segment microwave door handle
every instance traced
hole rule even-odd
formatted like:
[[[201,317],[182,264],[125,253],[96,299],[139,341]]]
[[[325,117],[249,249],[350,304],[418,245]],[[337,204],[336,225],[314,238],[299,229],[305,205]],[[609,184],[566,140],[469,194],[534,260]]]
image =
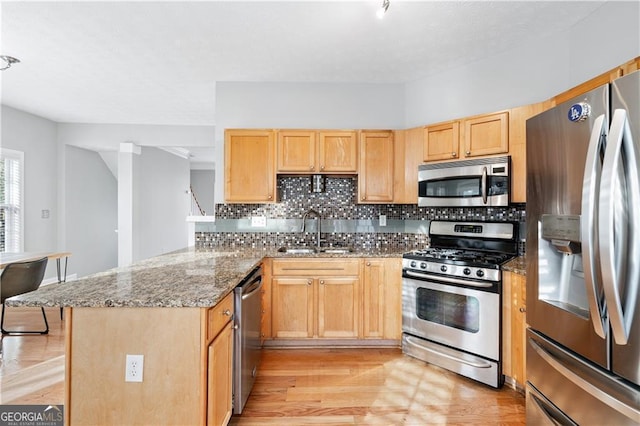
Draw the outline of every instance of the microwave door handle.
[[[481,188],[481,192],[482,196],[483,204],[487,204],[488,195],[487,194],[487,168],[486,166],[482,168]]]
[[[618,257],[623,255],[626,260],[640,258],[640,227],[637,220],[633,220],[629,217],[640,209],[640,196],[638,189],[640,184],[638,154],[631,133],[626,110],[616,109],[613,115],[609,139],[605,152],[599,201],[600,205],[599,224],[599,238],[601,246],[601,264],[605,296],[613,336],[616,344],[625,346],[628,342],[632,321],[636,307],[640,277],[637,262],[627,262],[627,271],[619,271],[616,267],[615,241],[627,238],[628,245],[621,245],[625,253],[617,253]],[[615,187],[618,183],[627,185],[629,192],[626,197],[627,215],[627,227],[615,236]],[[621,166],[627,173],[625,183],[618,182],[616,177]],[[622,154],[623,147],[625,151],[624,158]],[[625,295],[621,294],[621,289],[625,291]],[[626,300],[622,300],[626,295]]]
[[[601,279],[597,259],[598,255],[596,241],[597,201],[601,174],[601,166],[600,153],[607,136],[607,127],[604,113],[596,118],[590,137],[585,165],[583,181],[581,215],[581,239],[584,276],[590,315],[595,333],[602,338],[606,337],[607,322],[603,295],[599,293]]]

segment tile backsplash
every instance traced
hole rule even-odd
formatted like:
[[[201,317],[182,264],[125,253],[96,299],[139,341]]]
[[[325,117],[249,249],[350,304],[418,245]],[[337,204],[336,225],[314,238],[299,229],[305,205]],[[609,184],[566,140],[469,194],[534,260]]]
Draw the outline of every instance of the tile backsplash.
[[[428,244],[428,225],[431,220],[488,221],[509,221],[520,222],[524,227],[525,213],[524,205],[496,208],[451,208],[419,207],[415,204],[357,204],[357,180],[356,176],[326,177],[325,192],[311,193],[311,177],[279,176],[277,182],[279,202],[271,204],[216,204],[215,209],[216,222],[210,223],[196,223],[196,246],[229,246],[278,247],[284,245],[314,245],[317,220],[308,218],[305,232],[301,233],[302,217],[310,208],[316,210],[322,217],[322,238],[326,245],[348,245],[365,248],[374,247],[395,247],[406,250],[423,247]],[[254,215],[267,217],[267,226],[260,228],[251,227],[251,219]],[[379,215],[386,215],[386,226],[379,226]]]

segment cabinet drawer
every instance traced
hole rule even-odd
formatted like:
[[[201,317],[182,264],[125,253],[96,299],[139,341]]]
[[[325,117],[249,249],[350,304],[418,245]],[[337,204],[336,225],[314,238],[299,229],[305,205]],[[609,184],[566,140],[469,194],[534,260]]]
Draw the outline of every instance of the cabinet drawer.
[[[234,294],[233,292],[228,295],[219,303],[214,307],[209,309],[207,313],[207,340],[209,341],[215,337],[231,319],[234,313]]]
[[[306,259],[302,260],[292,259],[273,259],[273,275],[300,276],[355,276],[359,275],[359,259],[336,259],[316,258],[314,259]]]

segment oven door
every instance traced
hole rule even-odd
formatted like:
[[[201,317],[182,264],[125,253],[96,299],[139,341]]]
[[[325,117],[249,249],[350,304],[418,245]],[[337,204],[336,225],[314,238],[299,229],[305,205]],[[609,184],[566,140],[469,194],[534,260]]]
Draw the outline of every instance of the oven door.
[[[403,332],[487,358],[498,361],[500,357],[500,294],[491,292],[456,286],[438,281],[438,277],[420,279],[403,276]],[[454,281],[457,279],[448,277],[445,279]],[[428,274],[420,274],[427,278]]]

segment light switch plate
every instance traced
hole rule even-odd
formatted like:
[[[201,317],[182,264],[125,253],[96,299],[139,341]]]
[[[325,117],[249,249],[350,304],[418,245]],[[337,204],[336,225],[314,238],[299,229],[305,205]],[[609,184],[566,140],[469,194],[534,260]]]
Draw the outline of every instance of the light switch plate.
[[[251,227],[266,227],[266,217],[264,216],[253,216],[255,217],[251,217]]]
[[[384,227],[382,226],[387,226],[387,219],[386,215],[380,215],[379,218],[379,226]]]

